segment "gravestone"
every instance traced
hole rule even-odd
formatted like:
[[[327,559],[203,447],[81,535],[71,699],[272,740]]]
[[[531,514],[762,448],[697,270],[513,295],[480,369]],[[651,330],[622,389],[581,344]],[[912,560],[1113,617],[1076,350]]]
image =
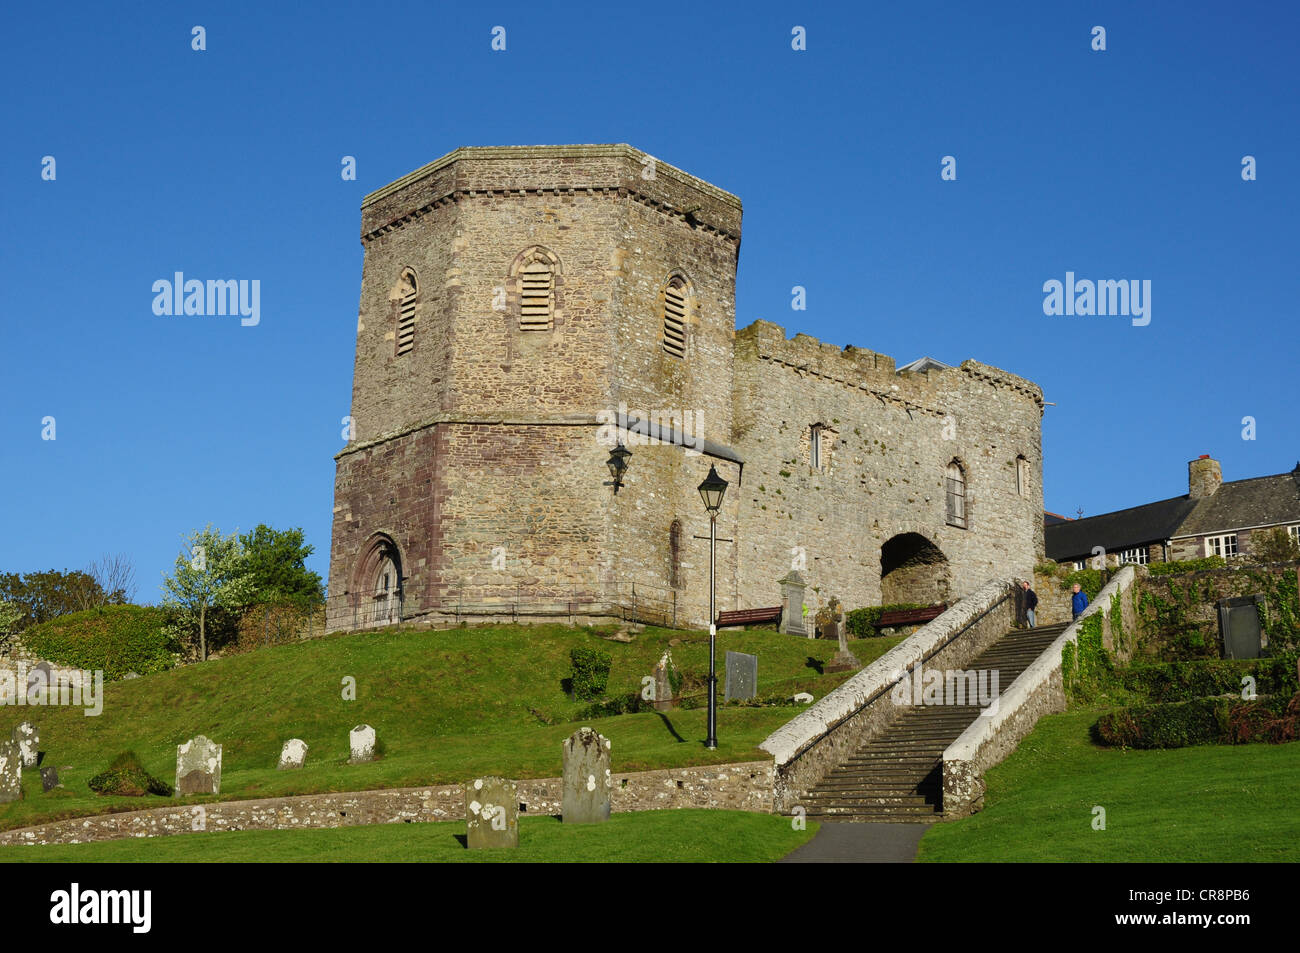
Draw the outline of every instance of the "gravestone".
[[[21,780],[22,763],[18,745],[12,742],[0,742],[0,803],[10,802],[20,800],[23,795]]]
[[[122,679],[125,680],[137,679],[141,677],[139,674],[133,671],[130,671],[123,676],[122,675]]]
[[[49,692],[49,688],[53,683],[53,669],[49,661],[41,661],[28,672],[27,683],[25,691],[29,701],[35,701],[39,704],[43,704]]]
[[[847,629],[842,612],[838,612],[838,602],[832,602],[837,608],[837,616],[828,624],[834,627],[839,647],[837,653],[825,667],[825,672],[832,673],[847,671],[855,671],[863,665],[849,649],[847,642]]]
[[[349,736],[350,748],[350,756],[349,763],[355,764],[373,761],[375,756],[376,736],[375,730],[367,724],[361,724],[352,729]]]
[[[810,704],[814,701],[814,697],[812,694],[805,692],[801,692],[796,694],[792,697],[792,701],[804,704]]]
[[[277,766],[277,770],[297,769],[303,767],[309,747],[303,740],[294,738],[284,743]]]
[[[59,780],[57,769],[53,767],[41,767],[40,774],[42,786],[42,790],[45,794],[56,788],[63,787]]]
[[[18,747],[23,767],[36,767],[38,763],[38,754],[39,736],[37,727],[29,722],[25,722],[12,729],[12,741]]]
[[[806,583],[797,571],[792,570],[778,582],[782,588],[782,612],[779,630],[782,633],[811,637],[803,617],[803,606]]]
[[[479,778],[466,785],[467,849],[513,848],[518,846],[518,801],[516,784],[500,777]]]
[[[725,658],[725,700],[747,700],[756,697],[758,656],[731,651],[727,651]]]
[[[1223,657],[1236,659],[1260,658],[1262,649],[1268,644],[1260,619],[1259,605],[1264,599],[1259,594],[1218,600],[1217,605]]]
[[[611,769],[611,742],[589,727],[582,727],[563,742],[562,823],[599,823],[609,819],[612,782]]]
[[[653,706],[656,711],[670,711],[673,706],[673,693],[670,675],[673,665],[670,651],[665,653],[653,669],[654,689],[654,699]]]
[[[222,756],[222,746],[214,743],[204,736],[200,735],[178,746],[176,775],[175,796],[198,794],[219,794]]]

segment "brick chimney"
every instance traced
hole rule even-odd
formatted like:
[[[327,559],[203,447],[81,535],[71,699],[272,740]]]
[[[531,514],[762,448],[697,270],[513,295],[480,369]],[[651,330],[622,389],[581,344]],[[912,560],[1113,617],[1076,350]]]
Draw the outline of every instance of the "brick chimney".
[[[1203,454],[1198,458],[1189,462],[1188,466],[1189,480],[1189,496],[1193,499],[1197,499],[1212,496],[1222,483],[1221,464],[1207,454]]]

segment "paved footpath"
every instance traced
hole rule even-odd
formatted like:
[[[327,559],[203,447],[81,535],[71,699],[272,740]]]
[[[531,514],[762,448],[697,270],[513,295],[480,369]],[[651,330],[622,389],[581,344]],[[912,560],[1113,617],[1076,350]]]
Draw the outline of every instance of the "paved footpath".
[[[898,823],[823,823],[814,838],[785,857],[780,862],[799,863],[914,863],[921,836],[933,825]]]

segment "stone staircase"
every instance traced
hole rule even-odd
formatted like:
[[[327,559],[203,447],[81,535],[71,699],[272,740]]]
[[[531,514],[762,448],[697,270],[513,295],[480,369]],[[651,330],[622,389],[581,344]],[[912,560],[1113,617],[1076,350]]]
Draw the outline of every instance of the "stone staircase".
[[[980,714],[979,704],[963,705],[911,705],[883,731],[830,771],[799,803],[809,816],[823,821],[900,822],[926,822],[938,820],[942,809],[942,753]],[[1063,624],[1010,631],[964,668],[970,671],[999,671],[999,693],[1005,692],[1015,680],[1067,627]]]

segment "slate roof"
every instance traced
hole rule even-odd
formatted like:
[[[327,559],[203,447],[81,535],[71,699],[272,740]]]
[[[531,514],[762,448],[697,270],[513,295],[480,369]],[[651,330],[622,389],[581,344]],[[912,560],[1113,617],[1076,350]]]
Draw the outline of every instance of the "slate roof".
[[[1100,546],[1111,552],[1172,538],[1199,502],[1182,496],[1096,516],[1046,524],[1045,529],[1045,549],[1047,557],[1055,561],[1090,556],[1094,547]]]
[[[1071,518],[1067,517],[1048,511],[1044,511],[1044,525],[1049,526],[1069,522]]]
[[[1213,495],[1198,500],[1195,508],[1171,538],[1209,534],[1246,528],[1287,523],[1300,523],[1300,463],[1293,472],[1223,483]]]

